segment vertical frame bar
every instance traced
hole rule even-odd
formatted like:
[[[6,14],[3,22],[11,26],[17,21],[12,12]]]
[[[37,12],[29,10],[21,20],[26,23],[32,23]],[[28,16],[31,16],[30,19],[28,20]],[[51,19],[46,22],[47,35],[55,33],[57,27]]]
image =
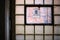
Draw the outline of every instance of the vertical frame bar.
[[[26,32],[26,28],[25,30],[26,27],[24,23],[24,40],[26,40],[26,33],[25,35]],[[24,12],[25,10],[25,6],[26,0],[24,0]],[[25,14],[23,15],[25,16]],[[25,17],[23,18],[25,19]],[[24,20],[24,22],[25,22],[25,21]]]
[[[0,6],[1,4],[0,9],[0,40],[5,40],[5,0],[0,0]]]
[[[45,40],[45,25],[43,25],[43,40]]]
[[[10,1],[9,0],[5,0],[5,40],[11,40],[9,39],[10,37],[9,36],[10,32],[8,31],[10,31],[9,27],[10,29],[9,22],[9,3]]]
[[[34,40],[35,40],[35,32],[36,28],[35,30],[35,24],[34,27]]]
[[[10,40],[16,40],[15,36],[16,38],[15,31],[15,0],[10,0],[10,20],[11,18],[10,23],[11,27],[10,28]]]

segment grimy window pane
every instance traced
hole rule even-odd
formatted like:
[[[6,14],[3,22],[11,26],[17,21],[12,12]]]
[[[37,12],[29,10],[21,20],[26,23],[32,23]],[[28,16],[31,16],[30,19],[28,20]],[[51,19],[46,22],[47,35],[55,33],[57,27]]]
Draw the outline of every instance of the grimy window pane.
[[[32,35],[26,35],[25,38],[26,36],[26,40],[34,40],[34,36]]]
[[[35,40],[43,40],[43,36],[39,35],[35,35]]]
[[[54,6],[54,14],[60,14],[60,7],[58,6]]]
[[[60,36],[54,36],[54,40],[60,40]]]
[[[16,12],[14,13],[19,14],[24,14],[24,6],[16,6]]]
[[[27,24],[25,30],[26,28],[26,34],[34,34],[34,26],[29,26],[31,25],[28,26]]]
[[[43,26],[35,26],[35,34],[43,34]]]
[[[16,0],[16,4],[24,4],[24,0]]]
[[[16,16],[16,22],[15,20],[16,24],[24,24],[24,16]]]
[[[55,28],[54,26],[54,34],[60,34],[60,26],[56,26]]]
[[[25,0],[25,4],[34,4],[34,0]]]
[[[52,28],[53,30],[52,26],[45,26],[45,34],[52,34]]]
[[[52,0],[44,0],[44,4],[52,4]]]
[[[43,4],[43,0],[35,0],[35,4]]]
[[[60,24],[60,16],[55,16],[54,19],[55,24]]]
[[[60,6],[60,0],[54,0],[54,4],[59,4]]]
[[[45,40],[52,40],[52,36],[45,36]]]
[[[24,35],[16,35],[16,40],[24,40]]]
[[[16,29],[16,34],[24,34],[24,26],[19,25],[19,27],[17,24]]]
[[[41,23],[45,24],[52,23],[51,20],[52,22],[51,17],[51,7],[39,7],[41,8],[35,7],[27,7],[26,10],[26,24],[35,24],[33,23],[38,24],[40,23],[41,25]],[[35,13],[37,10],[37,14]]]

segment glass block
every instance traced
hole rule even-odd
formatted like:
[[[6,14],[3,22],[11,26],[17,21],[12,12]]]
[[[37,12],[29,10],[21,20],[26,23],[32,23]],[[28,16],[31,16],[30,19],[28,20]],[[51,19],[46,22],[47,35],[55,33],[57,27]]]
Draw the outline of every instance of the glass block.
[[[24,6],[16,6],[16,12],[14,13],[19,14],[24,14]]]
[[[52,0],[44,0],[44,4],[52,4]]]
[[[60,36],[54,36],[54,40],[60,40]]]
[[[39,35],[36,35],[35,38],[35,40],[43,40],[43,36]]]
[[[54,26],[54,34],[60,34],[60,26],[56,26],[55,28]]]
[[[28,25],[30,26],[26,25],[26,34],[34,34],[34,26],[33,26]]]
[[[45,40],[52,40],[52,36],[45,36]]]
[[[54,0],[54,4],[60,4],[60,0]]]
[[[16,24],[24,24],[24,16],[16,16]]]
[[[16,40],[24,40],[24,35],[16,35]]]
[[[34,0],[25,0],[26,4],[34,4]]]
[[[52,28],[53,30],[52,26],[45,26],[45,34],[52,34],[52,30],[53,32]]]
[[[16,34],[24,34],[24,26],[16,26]]]
[[[60,24],[60,16],[55,16],[54,19],[55,24]]]
[[[43,4],[43,0],[35,0],[35,4]]]
[[[54,6],[54,14],[60,14],[60,7],[58,6]]]
[[[35,26],[35,34],[43,34],[43,26]]]
[[[32,35],[26,35],[26,40],[34,40],[34,36]]]
[[[16,0],[16,4],[24,4],[24,0]]]

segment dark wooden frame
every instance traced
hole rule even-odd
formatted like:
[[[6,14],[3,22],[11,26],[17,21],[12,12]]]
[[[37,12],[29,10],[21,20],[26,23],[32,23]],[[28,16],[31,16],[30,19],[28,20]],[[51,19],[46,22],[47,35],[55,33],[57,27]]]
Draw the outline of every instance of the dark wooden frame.
[[[16,40],[15,31],[15,0],[10,0],[10,40]]]
[[[25,21],[24,19],[25,25],[52,25],[54,24],[53,12],[53,6],[51,5],[25,5],[25,6],[24,10],[25,8],[24,15]],[[51,23],[46,23],[48,24],[43,23],[39,23],[39,24],[36,23],[32,24],[33,23],[30,24],[26,23],[26,8],[28,7],[51,7],[51,21],[52,19]]]

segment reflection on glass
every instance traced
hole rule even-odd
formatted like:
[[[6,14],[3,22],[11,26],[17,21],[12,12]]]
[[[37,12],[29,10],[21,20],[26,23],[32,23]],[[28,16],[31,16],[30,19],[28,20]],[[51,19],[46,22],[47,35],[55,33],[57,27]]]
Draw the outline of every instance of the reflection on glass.
[[[35,26],[35,34],[43,34],[43,26]]]
[[[54,36],[54,40],[60,40],[60,36]]]
[[[35,35],[35,40],[43,40],[43,36],[39,35]]]
[[[16,24],[24,24],[24,16],[16,16],[16,21],[15,19]]]
[[[25,4],[33,4],[34,2],[34,0],[25,0]]]
[[[52,26],[45,26],[45,34],[52,34],[52,28],[53,30]]]
[[[54,34],[60,34],[60,26],[56,26],[55,28],[54,26]]]
[[[35,24],[43,23],[48,24],[46,23],[51,23],[51,7],[39,7],[41,8],[35,7],[27,7],[26,10],[26,14],[27,18],[26,16],[27,22],[27,24],[32,24],[37,23]]]
[[[24,4],[24,0],[16,0],[16,4]]]
[[[24,35],[16,35],[16,40],[24,40]]]
[[[60,24],[60,16],[55,16],[54,19],[54,23],[56,24]]]
[[[43,0],[35,0],[35,4],[43,4]]]
[[[52,40],[52,36],[45,36],[45,40]]]
[[[34,36],[32,35],[26,35],[25,38],[26,36],[26,40],[34,40]]]
[[[26,25],[26,31],[25,29],[27,35],[28,34],[34,34],[34,26],[32,26],[28,25],[30,26]]]
[[[52,0],[44,0],[44,4],[52,4]]]
[[[24,6],[16,6],[16,12],[14,13],[19,14],[24,14]]]
[[[54,4],[59,4],[60,6],[60,0],[54,0]]]
[[[23,26],[19,25],[21,26],[16,26],[16,34],[24,34],[24,26]]]
[[[60,7],[58,6],[54,6],[54,14],[60,14]]]

